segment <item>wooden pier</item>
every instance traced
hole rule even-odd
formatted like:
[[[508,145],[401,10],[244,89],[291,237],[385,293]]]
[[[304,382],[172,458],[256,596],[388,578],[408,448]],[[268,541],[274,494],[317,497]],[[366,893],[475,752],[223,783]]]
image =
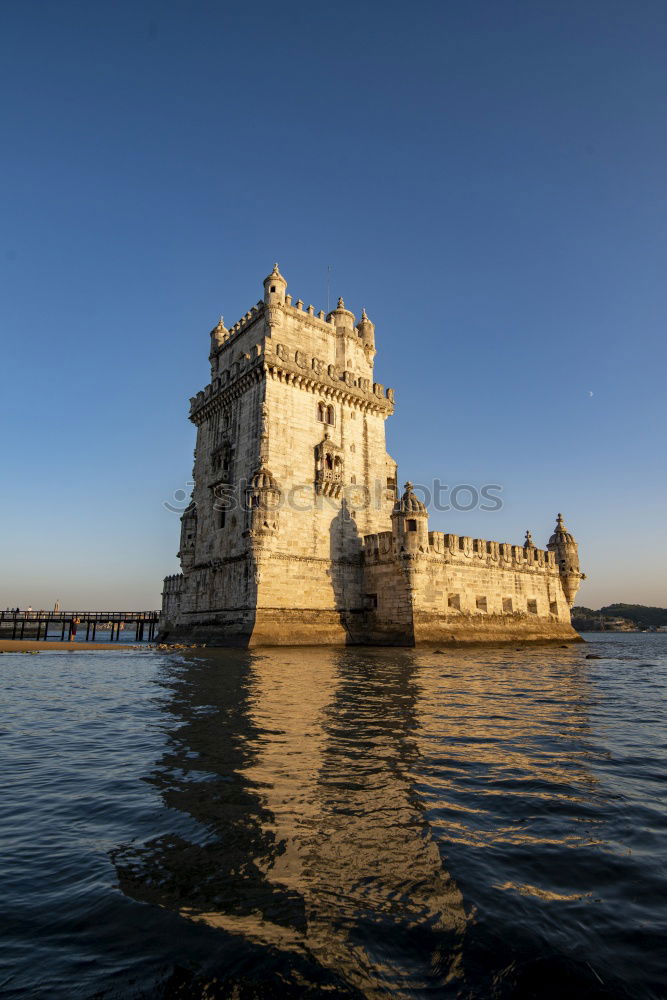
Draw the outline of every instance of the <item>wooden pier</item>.
[[[0,615],[0,639],[15,640],[74,642],[78,641],[111,643],[153,641],[155,637],[159,615],[159,611],[124,611],[118,612],[64,611],[54,612],[2,611]],[[76,638],[73,634],[73,629],[76,624]]]

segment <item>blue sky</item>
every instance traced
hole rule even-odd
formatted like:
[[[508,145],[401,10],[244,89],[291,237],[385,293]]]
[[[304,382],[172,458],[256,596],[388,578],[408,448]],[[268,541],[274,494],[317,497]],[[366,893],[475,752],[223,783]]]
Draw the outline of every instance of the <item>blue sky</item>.
[[[162,576],[177,569],[178,518],[162,506],[190,480],[195,429],[187,421],[188,398],[208,381],[208,332],[222,311],[229,326],[261,296],[261,282],[276,258],[295,296],[326,308],[327,268],[333,266],[331,289],[358,313],[364,305],[376,325],[378,379],[396,388],[396,415],[387,423],[388,444],[403,480],[503,485],[503,510],[433,513],[432,529],[518,542],[527,527],[543,546],[560,509],[579,542],[587,576],[579,600],[594,607],[616,600],[667,605],[664,448],[667,219],[667,6],[661,2],[554,2],[280,3],[73,3],[44,3],[5,4],[0,17],[2,180],[0,311],[3,445],[1,605],[114,607],[158,607]]]

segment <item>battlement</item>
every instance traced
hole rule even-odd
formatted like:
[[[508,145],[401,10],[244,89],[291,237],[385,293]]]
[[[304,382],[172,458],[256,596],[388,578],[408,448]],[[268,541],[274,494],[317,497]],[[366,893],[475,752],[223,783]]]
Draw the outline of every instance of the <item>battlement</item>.
[[[534,547],[529,547],[446,533],[432,531],[428,532],[428,555],[442,555],[444,561],[465,565],[477,564],[482,565],[492,565],[515,569],[551,569],[557,573],[558,569],[554,553]],[[395,552],[395,537],[391,530],[364,536],[363,543],[364,558],[367,562],[393,559]]]
[[[293,297],[288,294],[285,298],[284,310],[289,313],[298,314],[300,319],[306,319],[329,328],[336,326],[331,314],[326,314],[324,310],[319,310],[316,315],[314,306],[310,304],[304,309],[304,301],[298,298],[293,305]]]
[[[264,315],[265,307],[264,302],[259,300],[250,310],[229,329],[225,328],[221,317],[219,324],[211,333],[213,335],[218,334],[221,339],[219,341],[212,350],[212,354],[218,355],[226,351],[233,345],[240,335]]]
[[[181,593],[184,580],[183,573],[179,574],[175,574],[165,577],[163,583],[163,595],[177,595]]]
[[[243,332],[261,318],[267,319],[269,327],[276,325],[280,313],[299,320],[329,333],[338,334],[340,328],[347,334],[358,340],[367,348],[371,347],[374,355],[373,345],[366,340],[367,328],[374,329],[364,311],[358,328],[355,315],[344,307],[343,299],[339,299],[337,308],[326,313],[322,308],[316,314],[314,305],[310,304],[306,307],[304,301],[299,298],[294,302],[292,294],[286,294],[286,283],[277,270],[265,280],[265,289],[272,280],[280,283],[284,294],[277,294],[272,291],[250,308],[231,328],[227,329],[221,316],[219,323],[211,332],[211,357],[216,356],[228,350]]]

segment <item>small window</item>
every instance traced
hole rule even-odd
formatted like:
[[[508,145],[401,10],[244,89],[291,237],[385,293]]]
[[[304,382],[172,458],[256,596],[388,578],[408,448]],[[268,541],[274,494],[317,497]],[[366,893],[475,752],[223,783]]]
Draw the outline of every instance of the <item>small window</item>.
[[[270,288],[270,292],[273,293],[277,292],[276,291],[276,286],[274,285],[273,284]]]
[[[453,609],[460,610],[460,594],[450,594],[448,597],[448,607]]]
[[[529,599],[527,602],[527,607],[528,613],[533,614],[537,614],[537,601],[534,599]]]
[[[513,609],[513,602],[511,597],[507,597],[502,599],[502,609],[504,613],[512,613]]]
[[[328,405],[326,411],[326,422],[331,425],[334,425],[335,421],[335,411],[333,405]]]
[[[558,612],[558,607],[557,602],[553,601],[551,602],[550,603],[550,613],[553,614],[557,614]]]
[[[415,532],[417,531],[417,523],[416,519],[408,519],[407,524],[408,531]]]
[[[351,475],[351,484],[356,484],[356,475]]]
[[[224,508],[217,511],[217,526],[219,530],[225,526],[226,516],[226,511]]]
[[[377,594],[365,594],[364,597],[364,602],[365,608],[370,609],[376,609],[378,605],[378,601]]]
[[[486,612],[487,610],[487,597],[476,597],[476,607],[478,610]]]

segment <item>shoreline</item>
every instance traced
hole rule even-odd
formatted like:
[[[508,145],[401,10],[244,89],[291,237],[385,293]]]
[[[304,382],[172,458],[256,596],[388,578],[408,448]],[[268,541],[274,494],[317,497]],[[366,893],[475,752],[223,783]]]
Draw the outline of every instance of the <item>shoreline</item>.
[[[10,640],[0,639],[0,653],[13,652],[34,652],[59,650],[69,652],[103,650],[120,650],[124,651],[154,648],[150,644],[129,644],[97,642],[44,640],[40,641],[32,640]]]

